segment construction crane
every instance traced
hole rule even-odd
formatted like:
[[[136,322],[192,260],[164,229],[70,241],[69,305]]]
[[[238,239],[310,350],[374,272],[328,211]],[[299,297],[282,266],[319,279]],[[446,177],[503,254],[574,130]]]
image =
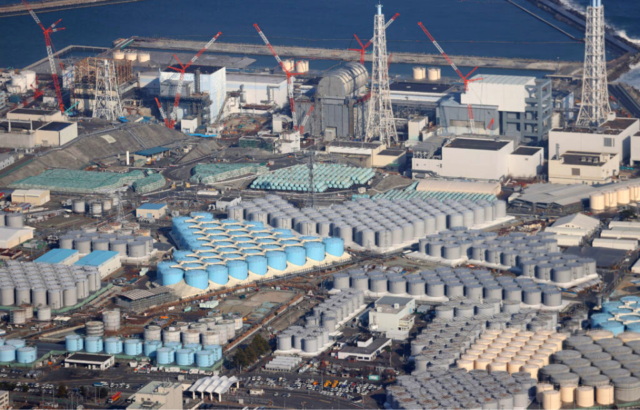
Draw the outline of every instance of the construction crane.
[[[304,117],[299,127],[299,132],[301,136],[304,135],[304,128],[309,119],[310,116],[314,109],[314,106],[312,105]]]
[[[175,125],[177,117],[177,112],[181,96],[181,92],[184,81],[184,76],[187,69],[198,60],[201,55],[215,42],[222,33],[218,32],[185,66],[174,53],[174,57],[180,65],[180,68],[169,66],[168,68],[176,71],[180,73],[180,75],[176,92],[173,109],[170,115],[171,118],[169,122],[165,118],[165,124],[168,128],[173,129]]]
[[[293,73],[289,70],[286,67],[269,41],[265,35],[256,23],[254,26],[260,36],[265,44],[271,52],[282,69],[285,73],[287,77],[287,92],[289,100],[292,117],[293,126],[295,130],[299,130],[298,125],[298,120],[296,116],[295,109],[295,105],[293,84],[292,77],[303,73]]]
[[[374,39],[373,38],[371,39],[364,45],[356,34],[354,34],[354,36],[361,48],[359,49],[354,49],[350,48],[347,50],[354,51],[358,51],[360,54],[360,64],[364,65],[366,48],[368,48],[372,43]],[[396,13],[385,25],[385,30],[391,25],[400,14]]]
[[[470,77],[478,68],[477,66],[472,70],[465,76],[461,72],[456,65],[444,51],[435,39],[425,27],[421,22],[417,23],[432,42],[441,54],[451,66],[458,75],[462,80],[464,85],[465,92],[469,91],[468,83],[474,82],[482,80],[483,78],[470,79]],[[472,134],[475,127],[472,104],[468,104],[469,122],[469,127]]]
[[[42,30],[44,35],[50,68],[59,107],[62,113],[65,111],[63,101],[62,94],[58,77],[54,56],[52,43],[50,37],[52,33],[65,30],[65,28],[57,27],[57,25],[62,21],[60,19],[48,27],[44,26],[36,14],[31,8],[26,0],[21,0],[27,10],[34,20]]]
[[[27,98],[20,103],[15,106],[15,108],[20,108],[27,107],[37,100],[40,97],[44,94],[44,92],[38,89],[36,89],[33,96]]]
[[[167,128],[171,128],[170,123],[162,106],[158,99],[159,98],[155,98],[159,111]]]

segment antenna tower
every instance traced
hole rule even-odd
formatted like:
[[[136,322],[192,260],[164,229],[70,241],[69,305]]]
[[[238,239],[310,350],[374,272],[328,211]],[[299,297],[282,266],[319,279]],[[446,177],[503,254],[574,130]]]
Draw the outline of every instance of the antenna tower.
[[[377,13],[374,18],[374,29],[371,82],[371,95],[369,103],[368,113],[365,132],[365,141],[371,141],[377,139],[388,146],[398,142],[397,133],[392,108],[389,85],[388,66],[388,57],[386,45],[386,25],[384,15],[382,12],[382,4],[377,4]]]
[[[576,124],[585,127],[598,127],[607,120],[610,111],[608,91],[605,46],[605,32],[604,9],[600,0],[591,0],[591,5],[587,7],[586,16],[585,53],[583,76],[582,101]]]
[[[115,67],[113,61],[109,59],[102,59],[102,61],[96,61],[96,83],[95,96],[93,110],[93,118],[102,118],[111,121],[116,120],[124,115],[119,94]]]

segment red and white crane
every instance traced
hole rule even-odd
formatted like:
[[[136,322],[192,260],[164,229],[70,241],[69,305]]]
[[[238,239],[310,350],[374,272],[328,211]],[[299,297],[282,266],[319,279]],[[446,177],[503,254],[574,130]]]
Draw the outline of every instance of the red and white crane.
[[[364,45],[356,34],[354,34],[354,36],[361,48],[359,49],[354,49],[350,48],[347,50],[354,51],[358,51],[360,54],[360,64],[364,64],[366,48],[367,48],[372,44],[373,40],[373,38],[371,39]],[[400,14],[396,13],[385,25],[385,30],[393,23]]]
[[[185,66],[174,53],[174,58],[179,62],[180,68],[169,66],[168,68],[179,72],[180,74],[175,97],[174,104],[169,120],[163,115],[167,128],[174,129],[177,118],[177,112],[181,96],[181,92],[184,81],[184,76],[187,69],[198,60],[201,55],[215,42],[222,33],[218,32]],[[163,110],[160,107],[161,115],[163,114]]]
[[[158,98],[155,98],[159,111],[167,128],[171,128],[170,125],[169,119],[168,119],[164,110]]]
[[[314,109],[314,106],[312,105],[305,115],[299,127],[299,132],[300,136],[304,135],[304,128],[306,125],[308,121],[310,116]]]
[[[295,130],[299,130],[298,124],[298,120],[296,116],[295,110],[294,89],[293,84],[292,77],[303,73],[294,73],[287,69],[285,65],[265,35],[256,23],[254,26],[260,36],[273,55],[280,66],[285,73],[287,77],[287,92],[289,100],[292,116],[293,126]]]
[[[26,0],[21,0],[26,9],[27,9],[34,20],[42,30],[45,38],[46,48],[55,90],[58,104],[61,112],[65,112],[63,101],[62,94],[58,77],[52,43],[50,37],[52,33],[65,30],[66,29],[57,27],[61,20],[60,19],[48,27],[45,27],[36,14],[31,8]]]
[[[417,23],[422,29],[438,50],[462,80],[465,88],[465,92],[469,91],[468,83],[474,82],[482,80],[483,78],[470,79],[470,77],[478,68],[477,66],[472,70],[465,76],[461,72],[456,65],[444,51],[434,38],[421,22]],[[475,126],[473,114],[473,109],[471,104],[468,104],[469,121],[469,125],[471,133],[473,133]]]

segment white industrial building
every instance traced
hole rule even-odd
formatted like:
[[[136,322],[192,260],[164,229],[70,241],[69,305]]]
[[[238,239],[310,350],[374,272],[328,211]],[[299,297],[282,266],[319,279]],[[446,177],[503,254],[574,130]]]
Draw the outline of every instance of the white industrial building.
[[[602,153],[617,154],[619,163],[627,163],[631,158],[632,144],[633,136],[640,131],[640,121],[637,119],[623,118],[616,118],[605,122],[600,127],[591,129],[579,128],[554,129],[549,132],[549,157],[557,157],[568,151],[574,151],[592,153]]]
[[[580,213],[562,217],[555,221],[551,226],[546,228],[544,232],[550,232],[556,234],[554,238],[558,240],[558,245],[563,247],[574,246],[579,246],[584,239],[594,233],[600,225],[600,221],[598,219],[581,214]]]
[[[408,125],[408,139],[414,141],[420,141],[421,139],[422,133],[429,124],[428,117],[424,116],[420,116],[422,117],[417,117],[409,120]]]
[[[430,173],[443,177],[463,178],[487,180],[500,180],[510,176],[516,178],[535,178],[542,168],[544,161],[542,148],[526,147],[515,149],[513,140],[498,140],[482,138],[471,138],[459,137],[445,144],[439,151],[433,151],[430,147],[424,150],[418,145],[414,147],[414,154],[412,162],[412,169],[414,173]]]
[[[222,401],[222,395],[228,393],[230,389],[239,387],[239,380],[234,376],[230,377],[224,376],[219,376],[215,376],[199,379],[192,384],[186,391],[192,393],[192,398],[195,399],[198,392],[203,400],[208,394],[210,400],[214,399],[214,393],[217,397],[218,401]]]
[[[45,122],[64,121],[63,115],[61,111],[57,109],[52,109],[48,110],[44,109],[26,108],[17,108],[7,113],[6,118],[9,120],[34,121]]]
[[[121,260],[120,253],[115,251],[95,250],[80,259],[74,264],[81,266],[89,266],[96,267],[100,273],[100,277],[104,278],[121,267]]]
[[[378,357],[385,347],[391,346],[392,340],[388,338],[374,338],[370,336],[363,336],[357,339],[355,345],[346,345],[341,348],[336,355],[337,358],[342,360],[353,359],[359,361],[373,361]]]
[[[34,206],[40,206],[50,201],[50,190],[30,189],[26,190],[22,189],[15,189],[11,194],[11,203],[28,203]]]
[[[9,249],[17,246],[29,240],[33,239],[33,233],[35,229],[30,227],[9,227],[5,226],[0,228],[0,249]]]
[[[227,73],[226,78],[226,84],[227,92],[231,92],[236,91],[240,93],[240,101],[242,104],[255,105],[274,105],[281,108],[289,105],[287,94],[287,83],[286,76],[282,75],[261,74],[247,73]]]
[[[413,314],[416,306],[415,299],[406,297],[388,296],[383,296],[375,302],[373,309],[369,311],[368,324],[369,331],[384,333],[387,338],[403,340],[407,338],[411,329],[414,324],[414,318]]]
[[[105,370],[109,368],[115,364],[115,358],[111,355],[92,354],[77,352],[71,355],[64,360],[65,364],[65,367],[85,367],[90,369]]]
[[[620,154],[596,152],[566,151],[558,156],[555,156],[549,159],[548,168],[549,182],[560,184],[603,184],[612,182],[612,179],[619,174],[620,164]]]
[[[128,399],[132,402],[126,409],[129,410],[141,410],[146,409],[160,410],[183,409],[183,384],[165,381],[151,381]]]

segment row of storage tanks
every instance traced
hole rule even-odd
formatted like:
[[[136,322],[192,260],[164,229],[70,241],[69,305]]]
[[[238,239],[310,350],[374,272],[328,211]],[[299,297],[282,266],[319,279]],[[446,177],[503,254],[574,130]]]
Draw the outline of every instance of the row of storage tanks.
[[[104,338],[96,336],[89,336],[85,338],[79,335],[69,335],[64,338],[66,351],[73,352],[84,351],[88,353],[104,353],[112,355],[143,356],[156,359],[157,364],[166,365],[175,363],[181,366],[211,367],[222,359],[222,347],[218,345],[203,345],[199,343],[164,342],[157,340],[144,341],[136,338],[124,339],[117,337]]]
[[[431,199],[426,200],[417,198],[410,200],[399,199],[395,200],[363,198],[322,209],[305,208],[299,209],[277,195],[270,195],[265,198],[256,199],[229,208],[228,213],[231,219],[257,221],[279,228],[293,229],[304,235],[314,235],[340,237],[346,245],[355,243],[367,248],[385,248],[416,240],[443,230],[459,227],[472,227],[506,217],[506,204],[503,200],[496,202],[446,199],[442,201]]]
[[[104,213],[108,213],[115,207],[119,205],[119,197],[115,196],[106,197],[98,199],[74,199],[71,204],[73,212],[77,214],[83,214],[88,212],[92,217],[100,217]]]
[[[145,342],[156,341],[162,341],[166,344],[179,342],[185,345],[190,344],[215,345],[225,345],[236,336],[236,325],[234,320],[224,320],[216,322],[213,318],[202,318],[196,323],[177,322],[174,326],[163,329],[158,326],[153,325],[147,326],[144,330],[143,337]]]
[[[264,226],[259,222],[241,222],[230,219],[221,221],[214,219],[211,213],[195,213],[190,217],[173,218],[173,235],[185,251],[177,251],[173,253],[174,261],[159,263],[157,267],[159,277],[164,285],[173,285],[184,280],[186,284],[205,290],[209,285],[209,281],[221,285],[227,284],[230,278],[243,281],[248,279],[249,272],[263,277],[271,269],[283,271],[289,268],[299,268],[310,262],[322,262],[329,256],[340,257],[344,254],[344,244],[339,238],[320,238],[316,236],[305,236],[299,237],[288,229],[272,229]]]
[[[430,369],[426,371],[417,371],[409,375],[398,376],[396,384],[386,387],[386,408],[411,410],[416,409],[508,409],[523,410],[527,408],[535,395],[536,382],[527,372],[521,372],[510,374],[504,371],[490,372],[483,370],[467,372],[463,369],[455,368],[451,369]]]
[[[436,317],[411,343],[411,353],[417,371],[436,368],[446,369],[455,365],[458,360],[470,360],[472,356],[463,356],[467,350],[475,347],[484,332],[502,332],[506,329],[513,329],[517,331],[528,332],[530,336],[536,332],[547,333],[555,330],[557,323],[557,315],[528,310],[513,314],[499,313],[493,316],[457,317],[450,319],[443,319]],[[465,362],[465,368],[475,368],[476,357],[471,363]],[[485,370],[487,361],[482,361],[478,363],[479,369]],[[476,348],[470,353],[478,353]],[[482,358],[496,358],[487,356]],[[479,350],[484,350],[485,346]]]
[[[317,326],[308,325],[304,326],[291,326],[278,334],[277,339],[278,351],[285,352],[303,352],[307,354],[317,354],[321,353],[326,345],[330,342],[329,335],[329,330],[323,326]]]
[[[549,363],[539,371],[538,399],[545,409],[560,409],[559,405],[576,402],[580,407],[607,406],[616,405],[620,406],[630,403],[640,401],[640,334],[633,332],[626,332],[614,337],[612,332],[604,330],[593,330],[586,334],[569,337],[563,343],[564,349],[551,355]]]
[[[633,202],[640,202],[640,183],[635,182],[626,186],[619,186],[616,188],[608,189],[595,192],[590,195],[590,209],[596,212],[611,208],[628,205]]]
[[[305,318],[307,326],[321,326],[325,328],[331,333],[335,332],[339,328],[339,324],[363,308],[365,304],[363,292],[356,290],[344,290],[319,304],[314,307],[311,314]]]
[[[126,51],[122,50],[117,50],[113,52],[113,60],[124,60],[131,61],[148,62],[150,59],[150,53],[134,50],[130,50]]]
[[[93,251],[111,251],[118,252],[121,257],[139,258],[143,258],[151,254],[153,250],[153,238],[149,236],[135,236],[121,230],[117,234],[113,234],[94,232],[79,231],[71,231],[59,237],[59,247],[63,249],[76,249],[82,256]]]
[[[354,167],[341,164],[315,164],[313,168],[314,192],[324,192],[328,189],[348,189],[356,185],[364,185],[375,176],[375,171],[370,168]],[[311,191],[309,171],[308,165],[298,165],[279,169],[273,172],[265,173],[260,175],[251,183],[250,188],[257,189],[307,192]]]
[[[60,264],[52,264],[28,262],[8,261],[5,268],[0,268],[0,305],[7,306],[19,306],[25,304],[30,304],[37,308],[47,306],[52,309],[73,306],[101,288],[100,274],[96,267],[88,266],[71,266]]]
[[[496,277],[491,272],[479,269],[439,267],[434,270],[426,270],[416,274],[404,275],[394,272],[384,272],[377,270],[366,272],[361,269],[352,269],[347,272],[340,272],[333,275],[333,287],[340,290],[349,289],[372,293],[378,296],[386,294],[402,296],[408,295],[417,298],[433,298],[455,300],[464,299],[468,302],[475,303],[492,301],[501,302],[521,302],[526,305],[556,307],[562,304],[561,291],[555,286],[546,284],[538,285],[530,278],[522,277],[500,276]],[[469,305],[469,309],[473,310],[473,306]],[[445,310],[441,310],[442,314],[446,314]],[[454,314],[453,308],[450,313]]]
[[[4,339],[0,338],[0,363],[8,363],[15,362],[23,364],[32,363],[37,359],[37,346],[27,346],[25,341],[21,339]]]
[[[413,67],[413,80],[423,80],[427,79],[430,81],[436,81],[441,79],[441,69],[437,67],[431,67],[429,68],[417,66],[418,67]]]
[[[603,303],[601,312],[592,314],[589,319],[591,328],[607,330],[612,332],[614,336],[626,331],[636,332],[640,332],[640,297],[634,296],[626,296],[617,301],[612,301]]]

